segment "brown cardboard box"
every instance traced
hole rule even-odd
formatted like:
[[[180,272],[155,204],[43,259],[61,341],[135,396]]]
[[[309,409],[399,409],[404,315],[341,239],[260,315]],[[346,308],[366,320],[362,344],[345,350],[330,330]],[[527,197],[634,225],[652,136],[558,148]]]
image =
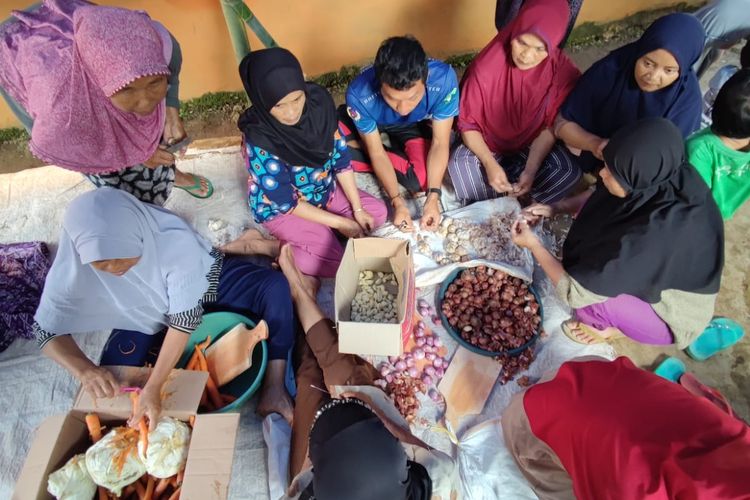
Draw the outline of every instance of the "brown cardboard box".
[[[380,238],[361,238],[349,240],[341,263],[336,274],[335,287],[335,318],[338,330],[340,352],[364,355],[380,355],[397,356],[401,354],[411,335],[413,317],[415,309],[415,274],[409,242],[401,240]],[[391,324],[355,322],[351,321],[351,305],[357,291],[359,271],[368,270],[394,273],[398,284],[398,323]]]
[[[63,466],[68,459],[75,454],[84,452],[90,444],[87,427],[84,420],[87,413],[95,412],[105,426],[115,423],[120,424],[131,415],[132,404],[129,395],[124,394],[115,398],[95,400],[81,389],[71,410],[68,414],[49,417],[39,427],[15,487],[13,499],[47,499],[52,498],[47,491],[47,480],[50,473]],[[239,414],[210,414],[196,416],[189,449],[184,479],[180,496],[181,500],[219,500],[227,498],[237,431],[239,423]],[[173,370],[164,388],[163,414],[184,421],[196,413],[207,378],[206,372]],[[119,379],[129,386],[142,386],[149,375],[148,368],[111,367]]]

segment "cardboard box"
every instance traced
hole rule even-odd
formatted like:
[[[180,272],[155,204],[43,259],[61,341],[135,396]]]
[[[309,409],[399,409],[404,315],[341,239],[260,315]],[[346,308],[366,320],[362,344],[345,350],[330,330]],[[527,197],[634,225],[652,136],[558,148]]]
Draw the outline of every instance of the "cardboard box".
[[[91,445],[84,415],[94,412],[98,415],[103,425],[121,424],[131,416],[132,405],[129,395],[124,394],[115,398],[95,400],[81,389],[71,410],[68,414],[49,417],[39,427],[16,484],[13,499],[48,499],[53,498],[47,491],[48,475],[61,467],[75,454],[84,452]],[[180,500],[227,499],[239,418],[239,414],[209,414],[196,416],[191,438]],[[173,370],[164,388],[163,414],[184,421],[196,413],[207,378],[206,372]],[[142,386],[148,377],[149,369],[130,367],[110,367],[117,377],[128,386]]]
[[[401,354],[412,333],[412,322],[415,309],[415,276],[412,255],[408,241],[380,238],[361,238],[349,240],[341,263],[336,274],[335,287],[335,317],[338,331],[340,352],[362,355],[378,355],[397,356]],[[398,324],[356,322],[351,321],[351,305],[357,291],[360,270],[365,270],[394,273],[398,284],[397,304],[398,310]]]

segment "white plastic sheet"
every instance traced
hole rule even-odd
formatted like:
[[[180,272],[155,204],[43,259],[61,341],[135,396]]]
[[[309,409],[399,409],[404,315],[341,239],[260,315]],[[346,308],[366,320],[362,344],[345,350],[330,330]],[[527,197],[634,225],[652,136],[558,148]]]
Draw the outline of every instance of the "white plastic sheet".
[[[289,457],[291,434],[291,428],[285,419],[278,414],[272,413],[263,419],[263,435],[267,450],[268,481],[269,497],[272,500],[278,500],[284,498],[288,485]]]

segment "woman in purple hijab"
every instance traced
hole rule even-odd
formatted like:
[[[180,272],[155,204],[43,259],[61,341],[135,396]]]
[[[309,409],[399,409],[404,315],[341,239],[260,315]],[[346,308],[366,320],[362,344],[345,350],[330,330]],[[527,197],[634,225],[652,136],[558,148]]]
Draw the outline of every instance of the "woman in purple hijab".
[[[181,63],[179,46],[166,29],[143,12],[95,5],[81,0],[45,0],[41,5],[26,12],[14,11],[12,19],[0,26],[0,92],[29,132],[31,152],[43,161],[82,173],[98,187],[107,186],[123,189],[143,201],[160,205],[164,203],[173,186],[184,189],[193,196],[204,198],[212,195],[213,187],[208,180],[174,169],[174,156],[166,147],[183,139],[186,135],[178,114],[178,75]]]

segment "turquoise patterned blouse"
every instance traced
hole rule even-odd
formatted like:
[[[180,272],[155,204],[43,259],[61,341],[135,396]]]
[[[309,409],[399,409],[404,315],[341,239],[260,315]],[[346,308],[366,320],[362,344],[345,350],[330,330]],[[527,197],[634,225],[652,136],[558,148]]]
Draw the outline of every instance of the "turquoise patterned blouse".
[[[334,136],[329,160],[322,167],[300,166],[291,166],[272,153],[243,140],[243,153],[249,174],[248,185],[248,201],[256,223],[262,223],[289,212],[296,206],[300,198],[319,208],[325,208],[335,187],[334,174],[350,169],[351,156],[342,132],[338,129]]]

